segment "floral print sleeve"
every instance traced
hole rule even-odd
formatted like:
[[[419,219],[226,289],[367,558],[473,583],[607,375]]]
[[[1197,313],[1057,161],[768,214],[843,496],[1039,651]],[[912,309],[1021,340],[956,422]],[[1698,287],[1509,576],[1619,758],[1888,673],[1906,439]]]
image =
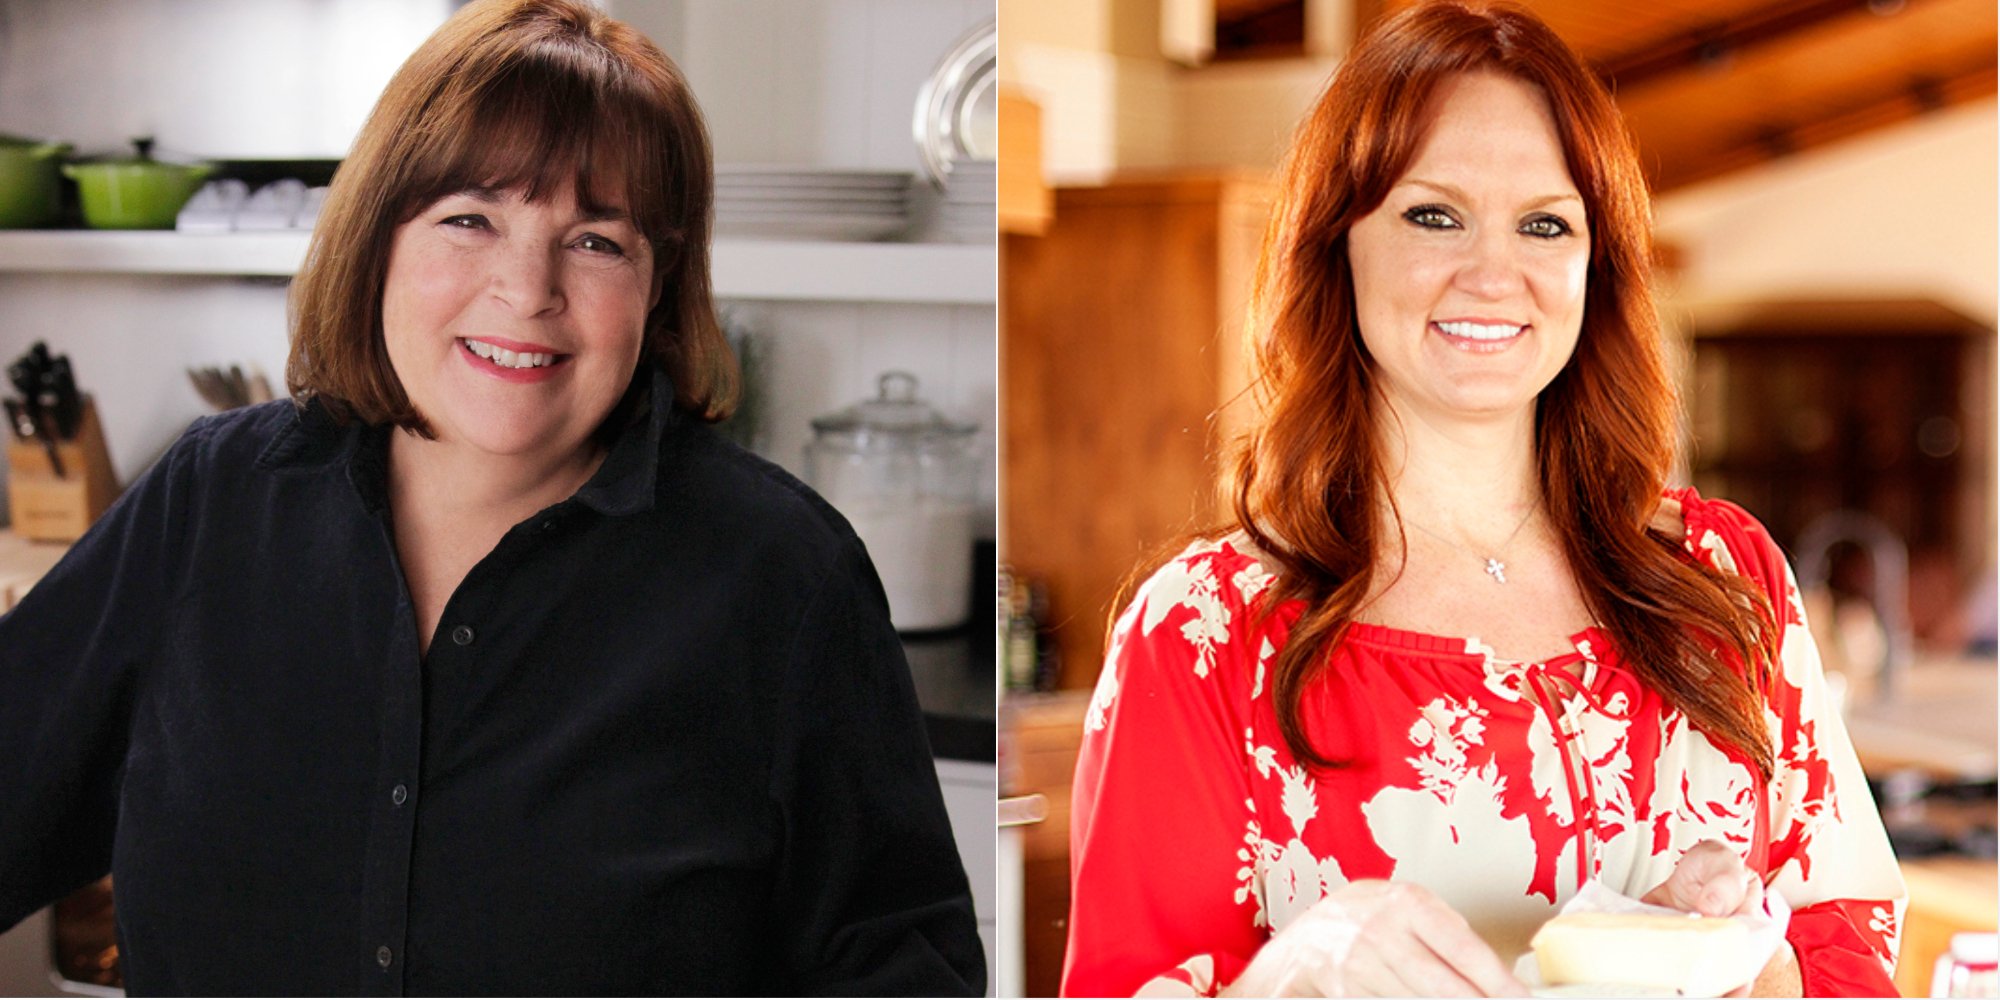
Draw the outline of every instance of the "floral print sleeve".
[[[1900,874],[1842,720],[1828,695],[1818,651],[1808,629],[1795,580],[1779,549],[1751,516],[1722,500],[1690,503],[1690,541],[1706,559],[1724,569],[1742,573],[1764,586],[1780,624],[1780,668],[1767,695],[1767,720],[1776,748],[1775,772],[1767,790],[1769,815],[1765,879],[1794,907],[1788,938],[1799,956],[1806,996],[1890,996],[1905,896]]]
[[[1251,791],[1243,762],[1246,651],[1243,646],[1244,580],[1230,579],[1218,564],[1222,544],[1192,546],[1153,575],[1115,625],[1108,657],[1089,710],[1075,779],[1071,820],[1072,909],[1063,994],[1128,997],[1143,989],[1153,995],[1209,995],[1238,976],[1265,937],[1247,916],[1252,903],[1237,870],[1248,863],[1242,844]]]

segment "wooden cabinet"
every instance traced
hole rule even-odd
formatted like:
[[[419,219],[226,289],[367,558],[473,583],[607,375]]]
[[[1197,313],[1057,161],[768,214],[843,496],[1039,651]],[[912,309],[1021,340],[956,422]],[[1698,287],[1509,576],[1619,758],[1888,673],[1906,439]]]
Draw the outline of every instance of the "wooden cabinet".
[[[1056,694],[1010,696],[1001,709],[1001,723],[1006,732],[1003,795],[1041,794],[1046,801],[1046,816],[1020,828],[1021,892],[1020,918],[1025,997],[1056,997],[1066,948],[1070,888],[1069,825],[1072,780],[1089,699],[1087,692],[1065,692]]]
[[[1270,203],[1271,187],[1261,176],[1207,174],[1127,179],[1092,188],[1057,188],[1053,219],[1044,236],[1005,235],[1002,248],[1001,376],[1007,404],[1003,412],[1001,557],[1019,572],[1045,581],[1061,666],[1061,687],[1088,687],[1099,670],[1105,621],[1120,583],[1143,560],[1172,554],[1158,551],[1191,530],[1212,525],[1228,508],[1216,501],[1222,450],[1244,423],[1247,374],[1241,320]]]

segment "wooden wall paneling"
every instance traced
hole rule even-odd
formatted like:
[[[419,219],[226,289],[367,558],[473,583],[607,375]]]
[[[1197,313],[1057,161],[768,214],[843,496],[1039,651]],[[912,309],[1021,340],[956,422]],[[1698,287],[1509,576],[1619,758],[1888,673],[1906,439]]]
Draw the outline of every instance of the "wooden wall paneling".
[[[1217,432],[1211,421],[1228,385],[1242,379],[1237,316],[1249,265],[1237,258],[1255,244],[1242,233],[1261,227],[1250,208],[1263,182],[1208,175],[1117,182],[1103,187],[1057,189],[1054,222],[1044,237],[1007,236],[1003,245],[1002,375],[1005,394],[1001,557],[1016,569],[1046,582],[1062,666],[1061,687],[1089,687],[1100,667],[1104,623],[1120,583],[1140,561],[1156,555],[1177,537],[1216,521]]]
[[[1257,413],[1252,384],[1254,343],[1246,326],[1257,262],[1270,217],[1275,190],[1272,185],[1259,179],[1245,179],[1227,185],[1221,193],[1217,284],[1220,315],[1215,343],[1218,408],[1213,428],[1225,477],[1232,467],[1233,450]],[[1230,511],[1230,497],[1218,481],[1216,499],[1222,514]]]

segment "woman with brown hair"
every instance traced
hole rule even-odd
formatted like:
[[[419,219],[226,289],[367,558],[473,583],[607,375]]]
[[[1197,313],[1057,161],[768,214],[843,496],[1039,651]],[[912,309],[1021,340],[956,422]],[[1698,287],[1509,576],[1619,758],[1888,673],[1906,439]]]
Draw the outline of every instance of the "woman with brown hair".
[[[1717,916],[1760,912],[1770,891],[1792,907],[1786,939],[1751,987],[1760,995],[1889,994],[1903,888],[1866,785],[1826,690],[1783,553],[1739,507],[1669,487],[1675,404],[1649,288],[1648,195],[1623,125],[1602,86],[1548,28],[1519,7],[1423,3],[1386,20],[1353,50],[1297,134],[1254,291],[1263,411],[1237,462],[1234,526],[1196,542],[1153,574],[1115,624],[1079,758],[1072,821],[1073,906],[1064,987],[1066,994],[1525,995],[1511,969],[1533,931],[1592,879],[1656,905]]]
[[[702,118],[677,70],[653,44],[580,0],[481,0],[462,9],[398,71],[337,175],[293,293],[292,399],[199,420],[0,625],[0,927],[112,870],[125,983],[134,994],[971,994],[983,989],[982,947],[902,652],[866,552],[840,516],[790,476],[726,443],[708,424],[730,411],[736,379],[708,291],[711,163]]]

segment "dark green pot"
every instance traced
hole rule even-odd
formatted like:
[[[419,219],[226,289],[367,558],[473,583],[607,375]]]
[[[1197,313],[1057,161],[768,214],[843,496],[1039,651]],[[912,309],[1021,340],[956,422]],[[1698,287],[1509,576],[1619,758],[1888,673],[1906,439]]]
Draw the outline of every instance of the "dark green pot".
[[[0,135],[0,228],[30,228],[49,225],[56,221],[60,210],[60,184],[59,161],[71,148],[67,143],[41,142]]]

